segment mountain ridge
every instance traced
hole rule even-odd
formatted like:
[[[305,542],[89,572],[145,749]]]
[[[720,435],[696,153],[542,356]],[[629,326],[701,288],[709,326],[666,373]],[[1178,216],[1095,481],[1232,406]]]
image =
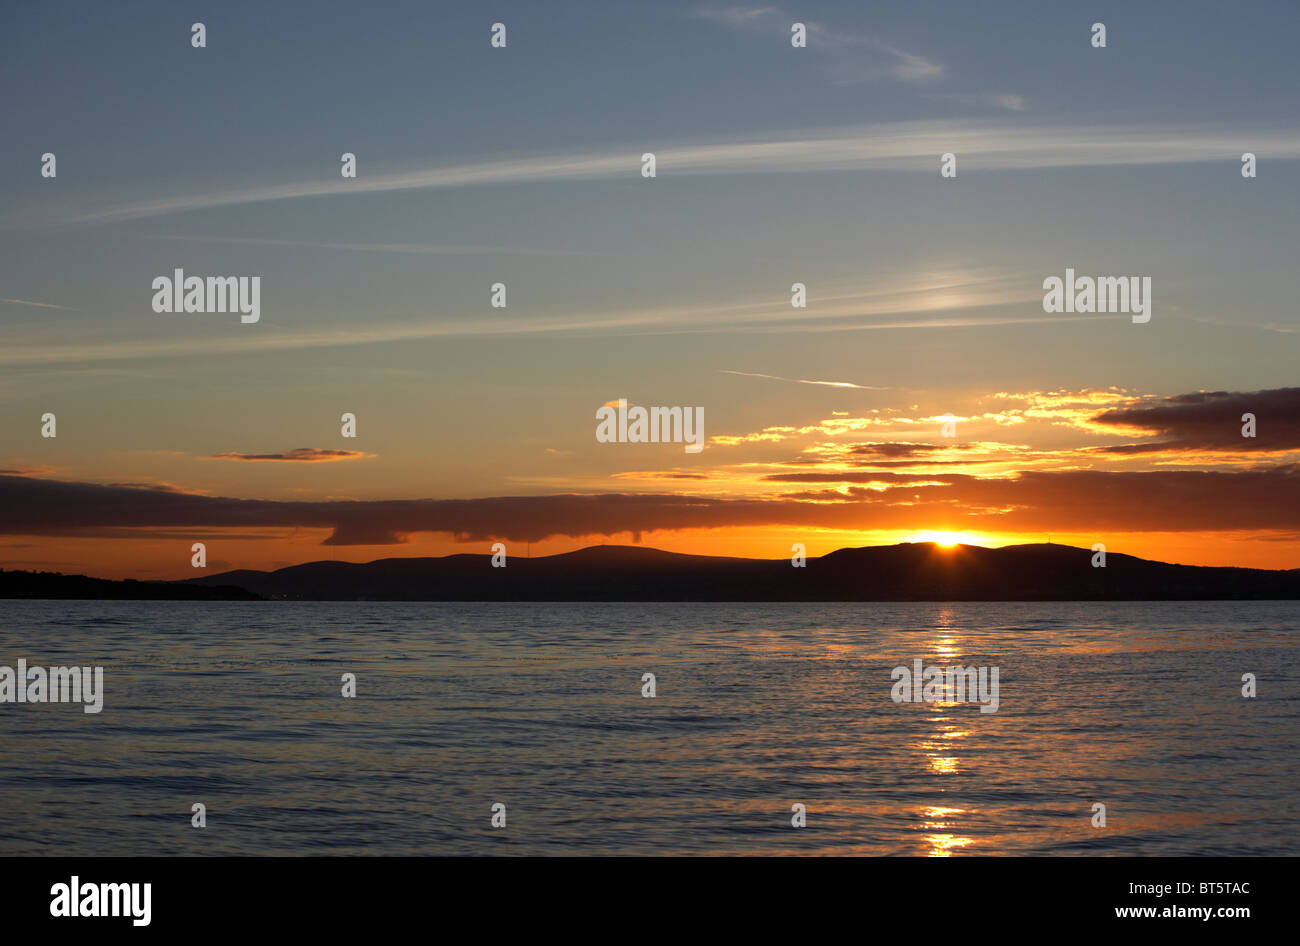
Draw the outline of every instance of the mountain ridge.
[[[1280,571],[1226,566],[1193,566],[1160,562],[1108,552],[1104,569],[1092,567],[1093,551],[1049,542],[990,548],[967,545],[948,547],[927,542],[837,549],[796,569],[788,558],[770,560],[679,553],[637,546],[603,545],[534,558],[509,557],[504,568],[493,568],[490,554],[461,553],[440,557],[378,559],[364,564],[335,561],[308,562],[271,571],[239,570],[182,581],[191,585],[233,585],[276,600],[675,601],[1209,600],[1300,599],[1300,568]]]

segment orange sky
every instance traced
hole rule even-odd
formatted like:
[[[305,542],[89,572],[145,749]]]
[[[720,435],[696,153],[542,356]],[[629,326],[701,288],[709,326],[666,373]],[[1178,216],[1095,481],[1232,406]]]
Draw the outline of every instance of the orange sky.
[[[7,567],[138,578],[192,578],[191,545],[206,543],[208,573],[239,568],[271,569],[321,559],[356,561],[481,551],[502,540],[510,555],[543,555],[602,543],[639,544],[685,553],[785,559],[799,541],[813,557],[841,547],[931,540],[940,532],[970,544],[993,546],[1049,541],[1175,563],[1300,568],[1300,389],[1163,396],[1111,390],[1004,393],[968,398],[961,413],[939,414],[912,406],[809,413],[785,423],[711,432],[702,453],[688,455],[679,444],[597,443],[590,420],[573,421],[589,433],[570,450],[544,446],[471,489],[413,492],[410,460],[393,456],[379,438],[257,451],[155,451],[146,456],[69,453],[36,468],[20,456],[0,477],[0,561]],[[1242,413],[1258,415],[1255,437],[1243,436]]]
[[[0,540],[0,552],[9,568],[59,571],[111,578],[180,579],[195,577],[185,536],[173,540],[105,538],[56,539],[37,537]],[[396,546],[321,546],[330,530],[301,530],[295,535],[279,529],[261,540],[223,539],[220,531],[201,533],[207,547],[208,574],[238,568],[269,570],[291,564],[324,559],[363,562],[392,557],[437,556],[469,552],[489,554],[491,542],[458,543],[444,535],[415,535],[410,542]],[[811,558],[838,548],[936,539],[935,532],[896,532],[796,531],[768,529],[720,529],[658,532],[641,536],[642,545],[681,553],[766,558],[789,558],[793,541],[803,542]],[[1296,542],[1261,541],[1258,536],[1221,533],[1120,533],[1104,536],[1108,551],[1173,563],[1268,568],[1300,567]],[[581,540],[557,538],[535,543],[506,542],[508,556],[555,554],[603,542],[634,544],[634,536],[625,534]],[[1047,535],[998,535],[964,534],[961,542],[990,546],[1047,541]],[[1097,537],[1079,534],[1051,534],[1050,541],[1089,549]]]

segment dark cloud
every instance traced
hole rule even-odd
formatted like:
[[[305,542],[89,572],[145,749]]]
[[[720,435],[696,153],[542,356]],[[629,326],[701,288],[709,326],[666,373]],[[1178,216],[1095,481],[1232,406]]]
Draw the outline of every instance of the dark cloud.
[[[614,474],[614,478],[641,479],[690,480],[707,480],[712,478],[710,474],[704,473],[693,473],[670,471],[648,471],[646,472],[627,472]]]
[[[760,526],[883,529],[957,528],[1028,532],[1300,530],[1300,464],[1242,471],[1027,472],[1005,479],[944,473],[926,476],[929,486],[900,478],[883,491],[858,487],[762,499],[729,499],[691,496],[611,494],[371,501],[283,501],[250,500],[0,475],[0,535],[130,535],[134,530],[296,527],[333,530],[326,545],[397,545],[414,532],[443,532],[466,541],[490,540],[537,541],[553,536],[578,538],[668,530]],[[870,474],[873,481],[892,474]]]
[[[983,456],[977,455],[967,459],[931,459],[934,453],[942,451],[974,450],[976,445],[959,443],[935,444],[896,442],[866,442],[826,446],[781,461],[789,465],[823,465],[829,462],[864,469],[906,468],[952,466],[971,466],[1005,461],[1006,457]],[[1028,457],[1034,454],[1022,452],[1020,456]]]
[[[166,482],[138,483],[136,482],[122,482],[109,484],[116,487],[154,490],[170,492],[188,493],[196,491],[186,489],[177,485]]]
[[[251,455],[234,452],[209,456],[208,459],[225,459],[245,461],[325,462],[363,458],[368,455],[361,451],[306,448],[297,448],[284,453],[262,454]]]
[[[889,458],[903,458],[925,456],[936,451],[970,449],[967,445],[958,444],[944,445],[904,442],[869,442],[854,444],[846,451],[849,455]]]
[[[764,475],[761,480],[767,482],[802,483],[859,483],[868,482],[901,483],[933,481],[937,477],[919,472],[908,473],[836,471],[819,471],[815,472],[784,473]]]
[[[1300,387],[1251,392],[1202,392],[1175,396],[1156,401],[1103,411],[1092,418],[1094,423],[1119,429],[1149,431],[1159,438],[1156,442],[1103,447],[1098,452],[1121,454],[1137,454],[1173,451],[1208,451],[1213,452],[1280,451],[1300,449]],[[1256,437],[1242,437],[1243,414],[1256,415]]]

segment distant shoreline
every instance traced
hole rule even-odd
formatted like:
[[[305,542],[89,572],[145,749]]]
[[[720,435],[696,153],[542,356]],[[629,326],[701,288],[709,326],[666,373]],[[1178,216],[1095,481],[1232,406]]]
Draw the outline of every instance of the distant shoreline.
[[[729,602],[733,603],[1139,601],[1300,600],[1300,571],[1176,565],[1112,553],[1099,568],[1092,550],[1046,544],[992,548],[906,543],[898,545],[843,549],[803,562],[688,555],[632,546],[596,546],[573,552],[534,558],[509,558],[503,567],[494,567],[492,555],[460,554],[436,558],[393,558],[364,563],[321,561],[269,571],[238,570],[181,581],[116,581],[55,573],[0,570],[0,598],[50,600],[440,601],[633,602]]]

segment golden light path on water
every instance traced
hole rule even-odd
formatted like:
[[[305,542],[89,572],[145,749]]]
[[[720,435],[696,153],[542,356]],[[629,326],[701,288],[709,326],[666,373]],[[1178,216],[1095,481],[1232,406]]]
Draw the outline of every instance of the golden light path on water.
[[[925,705],[934,728],[933,733],[917,741],[916,749],[927,758],[930,771],[940,776],[957,775],[961,769],[961,760],[956,753],[961,740],[970,733],[959,725],[951,711],[960,705],[955,702],[942,701]],[[969,815],[968,809],[928,805],[919,810],[928,856],[944,857],[973,843],[974,838],[960,833],[960,815]],[[959,660],[962,652],[961,639],[956,632],[957,614],[950,608],[944,608],[936,618],[936,638],[931,646],[931,658],[936,666],[946,666]]]

